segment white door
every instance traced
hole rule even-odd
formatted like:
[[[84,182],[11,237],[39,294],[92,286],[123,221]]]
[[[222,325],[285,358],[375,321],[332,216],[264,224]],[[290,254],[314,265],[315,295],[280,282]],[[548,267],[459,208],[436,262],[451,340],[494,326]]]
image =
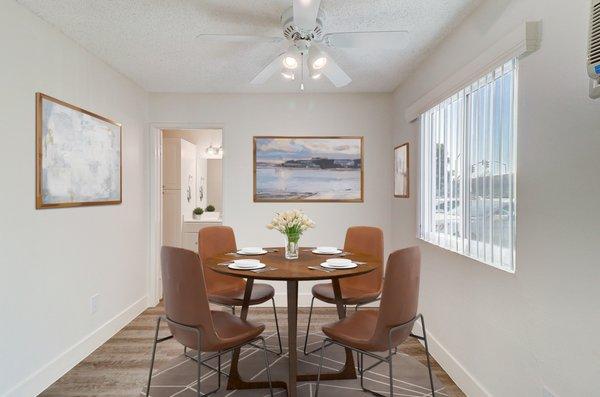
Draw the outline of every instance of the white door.
[[[181,235],[182,231],[181,218],[181,190],[171,190],[163,189],[163,217],[162,221],[163,233],[163,245],[177,247],[181,247]]]
[[[162,173],[163,189],[182,189],[181,180],[181,139],[177,138],[163,138],[162,163]]]
[[[195,145],[185,140],[181,140],[180,162],[181,180],[181,213],[185,219],[191,219],[193,211],[196,206],[196,155],[197,151]]]

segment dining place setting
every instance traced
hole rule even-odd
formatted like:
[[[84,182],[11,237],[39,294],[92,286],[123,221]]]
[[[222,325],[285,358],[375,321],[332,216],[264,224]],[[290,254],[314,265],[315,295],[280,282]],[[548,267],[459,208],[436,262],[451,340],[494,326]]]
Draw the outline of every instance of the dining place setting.
[[[251,271],[255,273],[278,270],[278,268],[272,266],[268,266],[259,259],[247,257],[261,256],[270,253],[277,253],[280,251],[276,248],[248,247],[244,247],[235,252],[227,253],[227,255],[247,258],[235,259],[226,262],[218,263],[218,266],[227,266],[230,270]],[[319,271],[330,272],[337,270],[356,268],[359,265],[366,265],[367,263],[346,258],[342,258],[349,254],[335,247],[326,246],[302,249],[302,251],[324,256],[336,256],[332,258],[324,258],[323,262],[318,266],[307,266],[308,269]]]
[[[208,394],[221,390],[221,375],[227,378],[226,390],[246,390],[267,389],[272,396],[276,389],[284,389],[288,396],[297,396],[298,387],[316,382],[317,391],[321,382],[347,381],[361,377],[360,386],[363,391],[369,391],[363,384],[364,373],[380,363],[387,363],[392,372],[392,351],[409,336],[426,339],[406,331],[419,320],[424,330],[423,317],[412,310],[399,310],[406,301],[416,310],[414,303],[418,298],[418,276],[420,259],[417,247],[397,251],[388,258],[384,284],[383,234],[380,228],[367,226],[352,227],[347,230],[343,248],[328,246],[300,247],[300,240],[303,234],[317,225],[299,209],[276,214],[266,228],[282,233],[284,242],[282,247],[249,246],[238,248],[233,228],[225,226],[209,226],[198,231],[198,252],[163,246],[161,254],[166,315],[159,317],[146,395],[151,391],[152,374],[156,345],[165,339],[158,338],[158,328],[162,320],[168,323],[173,335],[186,351],[201,351],[202,355],[184,355],[197,363],[197,384],[201,384],[203,366],[217,374],[218,382]],[[325,339],[309,343],[312,313],[315,299],[335,306],[339,322],[322,327]],[[272,306],[278,348],[268,347],[262,334],[265,327],[248,319],[249,307],[270,302]],[[314,282],[303,349],[298,347],[298,287],[300,282]],[[245,345],[264,351],[263,379],[242,376],[246,356],[241,354]],[[285,281],[287,300],[287,336],[282,338],[275,299],[275,290],[270,281]],[[287,358],[287,372],[283,378],[272,379],[269,354]],[[335,344],[340,348],[338,371],[322,367],[326,348]],[[311,370],[299,371],[299,364],[320,356],[320,364]],[[391,307],[384,311],[358,310],[361,306],[377,303]],[[221,369],[221,357],[230,353],[229,372]],[[431,395],[435,395],[434,384],[427,354]],[[365,369],[363,361],[365,354],[368,360],[380,360]],[[389,354],[381,356],[373,353],[383,351],[383,345],[389,345]],[[211,309],[211,304],[227,308],[232,312]],[[355,306],[355,310],[347,317],[347,306]],[[315,344],[321,346],[308,352],[307,347]],[[393,396],[393,379],[389,379],[390,391]],[[193,296],[193,305],[188,299]],[[288,343],[285,350],[283,340]]]

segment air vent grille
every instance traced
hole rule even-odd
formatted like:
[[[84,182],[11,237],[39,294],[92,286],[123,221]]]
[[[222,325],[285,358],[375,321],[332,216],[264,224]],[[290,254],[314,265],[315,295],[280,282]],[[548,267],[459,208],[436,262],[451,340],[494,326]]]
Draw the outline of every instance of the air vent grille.
[[[589,58],[589,63],[592,64],[600,63],[600,2],[596,2],[592,6],[592,11],[590,29]]]

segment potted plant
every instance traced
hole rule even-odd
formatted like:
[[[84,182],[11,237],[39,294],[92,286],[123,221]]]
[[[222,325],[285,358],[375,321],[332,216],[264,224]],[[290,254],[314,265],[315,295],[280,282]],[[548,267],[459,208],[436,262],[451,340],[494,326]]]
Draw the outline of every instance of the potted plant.
[[[267,226],[267,228],[276,230],[283,234],[285,238],[285,259],[297,259],[299,255],[299,240],[304,231],[315,227],[315,223],[298,209],[281,213],[277,213],[270,223]]]
[[[204,210],[202,208],[198,207],[193,210],[193,218],[199,220],[204,212]]]
[[[206,212],[213,212],[215,211],[215,207],[213,205],[209,204],[206,208]]]

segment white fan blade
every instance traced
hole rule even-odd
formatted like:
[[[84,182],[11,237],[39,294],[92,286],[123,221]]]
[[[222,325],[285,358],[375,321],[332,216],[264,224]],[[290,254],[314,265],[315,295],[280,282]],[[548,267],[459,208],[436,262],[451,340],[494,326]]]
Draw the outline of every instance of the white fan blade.
[[[315,44],[312,45],[315,47],[325,55],[327,59],[326,65],[321,70],[324,75],[338,88],[343,87],[349,84],[352,80],[339,66],[333,59],[330,55],[326,53],[320,48]]]
[[[308,31],[312,31],[316,25],[316,21],[321,1],[322,0],[293,0],[293,16],[294,24],[303,30]]]
[[[258,73],[251,82],[251,84],[256,85],[264,84],[270,77],[276,73],[281,70],[284,53],[281,53]]]
[[[223,34],[201,34],[196,37],[199,39],[205,39],[226,42],[238,43],[257,42],[268,42],[279,43],[286,39],[282,37],[276,37],[253,35],[245,35]]]
[[[369,32],[349,32],[331,33],[324,35],[322,42],[329,46],[341,48],[368,48],[391,49],[398,49],[405,48],[408,43],[408,31],[371,31]]]

